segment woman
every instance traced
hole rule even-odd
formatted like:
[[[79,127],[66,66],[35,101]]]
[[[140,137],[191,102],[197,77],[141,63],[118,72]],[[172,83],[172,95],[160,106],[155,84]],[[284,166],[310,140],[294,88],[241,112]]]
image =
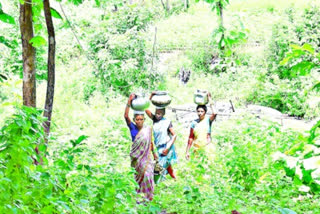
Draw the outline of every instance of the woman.
[[[207,107],[204,105],[198,105],[196,109],[199,118],[192,122],[191,125],[190,131],[187,148],[186,151],[186,159],[189,160],[190,156],[189,152],[192,145],[192,143],[194,143],[195,151],[199,149],[205,149],[206,146],[211,143],[211,125],[217,114],[215,114],[212,107],[212,102],[211,95],[209,92],[208,95],[210,101],[210,105],[212,112],[213,113],[209,116],[211,117],[206,117]]]
[[[154,142],[158,152],[159,158],[159,164],[166,170],[165,174],[167,171],[173,179],[176,179],[176,177],[172,167],[172,163],[173,164],[177,161],[177,157],[174,145],[174,143],[176,139],[176,135],[173,129],[171,121],[165,118],[164,119],[165,112],[165,108],[157,107],[156,106],[156,110],[155,114],[152,114],[150,110],[145,111],[148,116],[153,120],[153,126]],[[150,101],[152,97],[156,93],[154,92],[153,91],[150,97]]]
[[[130,119],[128,115],[132,100],[135,98],[135,94],[131,94],[126,107],[124,116],[127,124],[130,130],[131,135],[133,143],[130,154],[131,160],[131,166],[135,168],[136,172],[135,179],[139,185],[138,193],[143,193],[147,199],[151,201],[153,199],[154,185],[154,166],[151,153],[153,153],[153,157],[156,161],[158,158],[154,150],[152,139],[152,131],[150,127],[143,126],[144,122],[144,112],[134,111],[134,124]]]

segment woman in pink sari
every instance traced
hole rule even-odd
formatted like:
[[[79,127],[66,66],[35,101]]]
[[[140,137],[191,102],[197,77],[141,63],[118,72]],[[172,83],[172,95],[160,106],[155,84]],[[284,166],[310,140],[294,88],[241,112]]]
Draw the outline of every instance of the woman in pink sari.
[[[135,175],[135,179],[139,185],[138,193],[143,193],[147,199],[151,201],[153,199],[154,185],[154,166],[153,159],[157,160],[158,158],[154,149],[152,138],[152,129],[149,127],[143,126],[144,120],[144,112],[134,111],[134,123],[130,121],[129,115],[129,111],[132,99],[134,99],[135,95],[131,93],[126,107],[124,116],[127,124],[130,130],[131,135],[133,143],[131,149],[130,155],[131,161],[131,166],[134,167],[137,173]]]

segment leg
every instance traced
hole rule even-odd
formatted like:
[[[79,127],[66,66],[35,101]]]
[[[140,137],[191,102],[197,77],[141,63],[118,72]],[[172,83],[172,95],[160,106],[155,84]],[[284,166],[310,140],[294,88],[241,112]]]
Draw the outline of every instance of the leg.
[[[168,172],[173,179],[176,179],[176,177],[174,173],[171,165],[167,168],[167,170]]]

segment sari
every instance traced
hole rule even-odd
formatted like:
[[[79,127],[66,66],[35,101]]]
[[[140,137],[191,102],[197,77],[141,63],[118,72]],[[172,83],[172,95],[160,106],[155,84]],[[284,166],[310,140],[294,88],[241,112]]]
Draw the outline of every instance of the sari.
[[[155,180],[157,184],[158,183],[163,180],[165,180],[165,176],[168,172],[167,173],[167,168],[173,164],[177,162],[177,155],[176,153],[174,143],[169,150],[167,155],[163,155],[162,153],[166,148],[167,144],[172,140],[172,138],[168,131],[172,126],[171,121],[165,118],[160,119],[162,120],[156,121],[154,120],[153,126],[154,142],[158,152],[159,159],[159,163],[165,170],[159,175],[155,176]]]
[[[131,158],[131,166],[134,167],[137,173],[135,175],[135,179],[139,186],[138,193],[143,193],[147,199],[152,200],[154,191],[154,167],[152,159],[151,145],[152,133],[150,127],[143,127],[136,136],[131,148],[130,156]]]
[[[210,117],[205,117],[204,119],[200,121],[199,119],[196,120],[191,123],[191,128],[193,129],[194,139],[193,145],[194,147],[193,151],[196,153],[198,152],[207,151],[212,154],[214,151],[215,153],[215,145],[214,147],[213,143],[209,143],[207,139],[208,134],[211,134],[211,127],[212,123],[209,118]]]

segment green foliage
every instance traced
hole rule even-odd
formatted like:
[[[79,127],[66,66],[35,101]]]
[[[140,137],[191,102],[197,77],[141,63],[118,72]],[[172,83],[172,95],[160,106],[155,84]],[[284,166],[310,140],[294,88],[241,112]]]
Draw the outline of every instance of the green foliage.
[[[320,121],[318,121],[312,128],[310,131],[310,135],[307,141],[302,141],[295,145],[289,150],[283,153],[276,153],[274,156],[275,161],[279,162],[286,172],[286,175],[292,178],[296,185],[300,186],[299,190],[302,192],[310,192],[315,193],[320,192],[320,157],[319,153],[320,143],[319,133]]]
[[[30,45],[31,43],[33,47],[37,48],[43,46],[47,44],[46,40],[41,36],[36,36],[34,37],[29,41]]]
[[[116,164],[89,165],[83,157],[85,153],[89,152],[87,146],[84,142],[89,136],[81,136],[76,139],[64,144],[62,148],[55,151],[51,156],[46,152],[47,148],[44,144],[45,135],[42,126],[44,120],[41,115],[42,112],[33,108],[25,107],[21,109],[17,108],[17,113],[11,118],[6,123],[0,132],[0,189],[2,193],[0,196],[0,212],[17,212],[30,213],[39,212],[43,213],[82,212],[115,213],[132,212],[132,208],[135,204],[134,195],[136,194],[133,170],[126,172],[126,176],[118,172]],[[117,156],[116,150],[115,146],[110,145],[104,150],[112,156]],[[44,163],[42,165],[33,165],[34,160]],[[39,155],[34,151],[37,145],[40,152]]]
[[[252,102],[256,103],[276,109],[283,113],[286,113],[293,116],[303,117],[305,114],[308,107],[306,103],[308,90],[306,89],[311,86],[306,85],[299,80],[282,80],[275,76],[271,77],[268,77],[262,82],[257,83],[256,87],[254,88],[253,92],[247,99]]]
[[[55,9],[51,7],[51,9],[50,9],[52,17],[59,19],[63,19],[59,12]]]
[[[117,91],[127,95],[135,88],[141,87],[146,88],[152,88],[156,86],[162,78],[159,72],[151,70],[147,65],[149,64],[151,55],[146,49],[145,38],[142,36],[141,31],[146,28],[147,24],[153,16],[150,10],[135,5],[121,7],[112,18],[104,21],[104,28],[94,34],[90,43],[91,54],[95,54],[94,59],[99,69],[95,74],[100,79],[103,89],[106,90],[110,87]],[[107,27],[108,33],[104,32]]]
[[[0,161],[1,165],[0,170],[0,182],[1,192],[6,193],[1,195],[1,212],[8,211],[15,212],[19,209],[22,211],[27,211],[25,205],[27,204],[33,206],[37,203],[38,200],[34,200],[37,195],[36,191],[32,194],[29,189],[35,187],[42,178],[43,174],[40,172],[35,172],[37,167],[33,164],[34,160],[38,160],[40,163],[40,156],[36,154],[35,149],[37,145],[42,153],[45,149],[44,142],[44,132],[42,126],[43,118],[40,116],[41,112],[32,108],[24,107],[21,109],[17,109],[17,114],[12,118],[8,120],[0,132],[1,143],[0,156]]]
[[[2,10],[2,6],[0,2],[0,21],[5,22],[3,23],[7,23],[13,25],[15,25],[16,24],[14,18],[11,16],[7,14]]]
[[[287,23],[285,18],[285,20],[278,24],[274,25],[270,44],[268,60],[270,73],[277,73],[280,78],[293,78],[299,75],[307,75],[314,67],[318,66],[318,62],[313,62],[313,60],[319,58],[314,53],[319,51],[320,43],[319,39],[317,39],[319,33],[320,21],[320,14],[319,16],[320,9],[317,7],[311,7],[310,9],[306,9],[303,14],[301,19],[297,19],[297,12],[292,9],[287,10]],[[291,52],[287,54],[290,50],[291,45]]]
[[[310,74],[311,70],[314,69],[320,68],[320,54],[315,52],[314,48],[310,45],[310,44],[306,43],[302,46],[294,45],[290,45],[291,47],[291,51],[287,53],[285,58],[281,61],[280,60],[280,65],[289,65],[290,77],[305,76],[309,74]]]
[[[308,92],[318,88],[318,84],[306,88],[303,82],[297,77],[310,75],[312,70],[316,70],[320,68],[320,63],[319,58],[320,56],[310,44],[306,43],[301,46],[290,44],[291,50],[286,53],[284,58],[279,63],[280,66],[285,66],[285,72],[280,75],[280,78],[285,76],[291,80],[280,80],[276,77],[268,78],[266,82],[258,85],[252,94],[248,99],[279,110],[284,113],[288,113],[290,115],[301,116],[303,117],[307,109],[306,101]]]

